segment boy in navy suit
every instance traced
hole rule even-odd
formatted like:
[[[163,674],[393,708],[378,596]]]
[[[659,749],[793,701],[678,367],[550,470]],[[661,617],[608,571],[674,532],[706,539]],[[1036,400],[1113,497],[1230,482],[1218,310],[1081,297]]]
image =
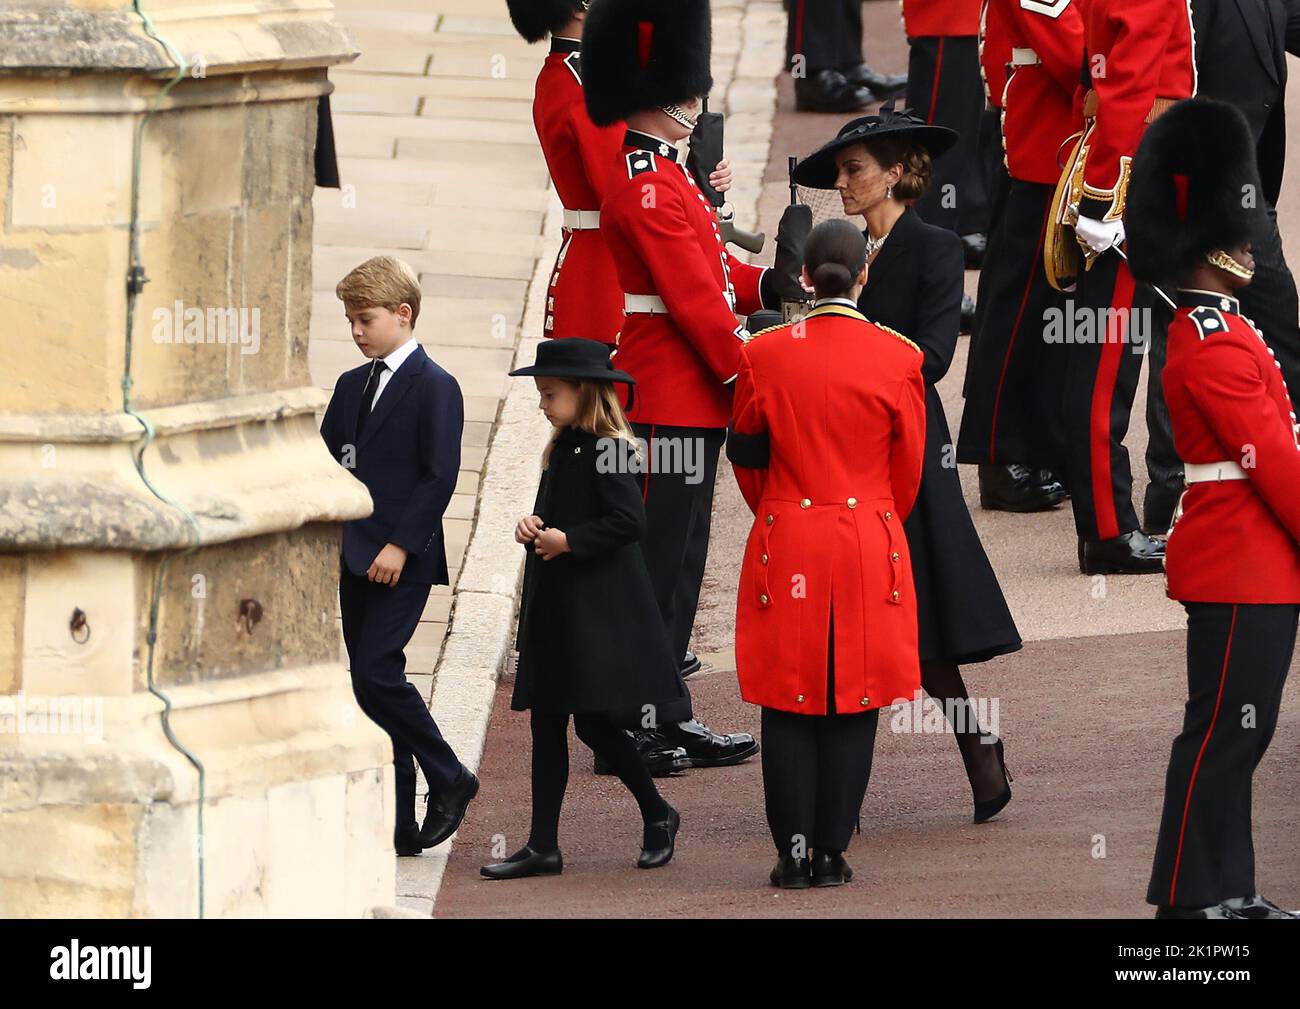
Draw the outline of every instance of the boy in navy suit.
[[[371,516],[343,524],[339,590],[343,630],[355,695],[362,711],[389,734],[393,744],[397,801],[394,843],[398,855],[414,855],[447,839],[458,827],[480,784],[446,743],[419,692],[406,678],[404,649],[418,625],[432,584],[449,584],[442,520],[458,476],[464,402],[457,381],[428,357],[413,336],[422,293],[412,267],[393,257],[375,257],[358,266],[336,285],[355,343],[370,362],[339,377],[320,430],[330,452],[366,486],[375,504]],[[430,789],[423,827],[415,819],[415,760],[419,761]]]

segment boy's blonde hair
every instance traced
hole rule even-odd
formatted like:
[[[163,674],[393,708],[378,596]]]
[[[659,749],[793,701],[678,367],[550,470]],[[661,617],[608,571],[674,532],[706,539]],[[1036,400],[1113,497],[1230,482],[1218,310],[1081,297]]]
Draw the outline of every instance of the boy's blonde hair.
[[[394,313],[402,302],[411,306],[411,324],[413,329],[420,310],[421,292],[417,275],[409,264],[392,256],[378,256],[365,261],[350,272],[336,285],[336,295],[344,304],[361,308],[382,307]]]
[[[621,406],[613,383],[608,380],[585,379],[560,379],[579,388],[579,403],[575,420],[572,426],[600,437],[621,438],[629,442],[640,458],[639,444]],[[542,463],[544,469],[548,465],[553,447],[562,429],[556,428],[544,451]]]

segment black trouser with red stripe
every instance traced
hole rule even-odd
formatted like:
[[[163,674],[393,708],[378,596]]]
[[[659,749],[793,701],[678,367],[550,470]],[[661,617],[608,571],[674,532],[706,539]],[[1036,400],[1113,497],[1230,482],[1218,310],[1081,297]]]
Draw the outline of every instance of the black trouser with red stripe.
[[[665,463],[663,471],[646,472],[642,478],[647,524],[641,546],[664,623],[676,658],[681,661],[689,646],[707,559],[713,497],[720,451],[725,438],[725,429],[634,423],[633,432],[647,444],[647,467],[659,460]],[[656,717],[664,725],[686,721],[693,717],[689,689],[682,700],[659,706]],[[639,721],[639,715],[626,720],[628,725]]]
[[[1062,338],[1066,351],[1064,410],[1072,502],[1077,534],[1084,539],[1109,539],[1140,528],[1132,500],[1132,476],[1128,451],[1124,444],[1143,360],[1150,346],[1155,319],[1151,304],[1154,295],[1148,286],[1135,284],[1126,264],[1114,250],[1101,253],[1088,272],[1081,271],[1074,299],[1066,299],[1062,331],[1051,338]]]
[[[925,222],[964,234],[987,232],[989,225],[990,179],[980,137],[985,101],[983,83],[980,75],[977,37],[909,37],[907,105],[929,123],[951,128],[959,134],[956,144],[934,161],[931,182],[926,193],[914,206]]]
[[[1043,339],[1049,309],[1060,314],[1065,298],[1047,282],[1043,261],[1043,241],[1053,193],[1053,186],[1011,179],[1001,214],[995,221],[980,276],[977,317],[966,374],[965,397],[957,454],[959,463],[1023,464],[1035,468],[1065,469],[1066,453],[1061,401],[1064,387],[1066,346]]]
[[[1174,741],[1167,774],[1163,811],[1147,900],[1150,904],[1193,908],[1210,906],[1228,899],[1256,894],[1251,823],[1252,776],[1270,743],[1277,722],[1284,685],[1294,649],[1300,607],[1292,605],[1184,603],[1188,616],[1188,696],[1182,731]]]
[[[805,78],[822,69],[847,69],[862,64],[862,25],[861,0],[788,0],[787,70],[800,69]],[[792,62],[797,55],[802,57],[802,66],[798,67]]]

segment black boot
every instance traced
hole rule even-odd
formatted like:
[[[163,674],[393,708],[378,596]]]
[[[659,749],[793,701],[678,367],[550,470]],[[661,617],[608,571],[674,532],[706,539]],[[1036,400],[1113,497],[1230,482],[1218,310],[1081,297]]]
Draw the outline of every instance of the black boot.
[[[986,800],[974,800],[974,811],[973,822],[979,824],[989,821],[1001,811],[1010,801],[1012,796],[1010,784],[1014,780],[1005,763],[1003,743],[999,737],[994,744],[979,742],[979,746],[994,746],[996,755],[1005,781],[1005,789],[998,795]]]
[[[852,84],[838,70],[826,69],[814,73],[808,77],[797,77],[794,82],[796,111],[805,111],[829,113],[849,113],[863,110],[877,99],[869,89]]]
[[[528,845],[502,862],[487,865],[480,867],[480,874],[487,879],[499,880],[516,879],[536,876],[561,874],[563,867],[562,857],[559,849],[546,853],[537,852]]]
[[[815,887],[825,887],[842,885],[852,880],[853,872],[844,859],[842,852],[834,851],[815,851],[811,863],[811,884]]]
[[[1052,510],[1067,498],[1064,488],[1058,482],[1043,483],[1041,475],[1044,471],[1036,471],[1017,463],[1004,464],[979,464],[978,479],[980,502],[982,509],[1024,513]]]
[[[864,63],[843,68],[840,71],[849,83],[867,89],[880,100],[886,100],[900,94],[907,89],[908,78],[906,73],[887,74],[876,71],[867,64]]]
[[[810,859],[806,857],[797,858],[787,855],[781,855],[768,877],[773,886],[790,889],[804,889],[812,886],[811,863]]]
[[[693,767],[710,767],[729,766],[741,763],[758,753],[759,745],[752,735],[744,733],[718,734],[696,720],[661,726],[657,734],[663,741],[662,745],[684,749]]]
[[[1164,570],[1165,542],[1152,538],[1139,530],[1133,530],[1109,540],[1078,540],[1078,557],[1080,570],[1084,575],[1111,574],[1139,574],[1160,573]]]

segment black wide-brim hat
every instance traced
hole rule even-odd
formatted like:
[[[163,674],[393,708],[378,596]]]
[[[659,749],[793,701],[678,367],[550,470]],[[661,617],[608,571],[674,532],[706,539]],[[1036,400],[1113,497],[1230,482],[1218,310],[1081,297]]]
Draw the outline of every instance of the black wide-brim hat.
[[[510,371],[510,377],[532,376],[537,377],[553,377],[571,379],[587,379],[626,383],[630,386],[637,384],[630,374],[614,368],[608,345],[598,341],[579,337],[544,339],[538,346],[534,365]]]
[[[1263,191],[1256,161],[1256,145],[1246,119],[1235,106],[1207,98],[1193,98],[1173,105],[1148,126],[1134,155],[1124,214],[1129,269],[1136,280],[1154,283],[1175,282],[1214,249],[1228,250],[1257,239],[1267,222]]]
[[[611,125],[636,112],[668,106],[707,96],[711,88],[711,14],[708,0],[592,0],[583,28],[582,73],[585,102],[590,118],[599,126]]]
[[[960,134],[950,128],[928,124],[910,109],[896,111],[891,104],[881,108],[879,115],[859,117],[844,125],[835,138],[798,163],[792,175],[794,183],[809,188],[828,190],[834,189],[837,176],[836,155],[840,150],[858,144],[867,144],[885,137],[904,137],[927,150],[934,159],[954,146]]]

